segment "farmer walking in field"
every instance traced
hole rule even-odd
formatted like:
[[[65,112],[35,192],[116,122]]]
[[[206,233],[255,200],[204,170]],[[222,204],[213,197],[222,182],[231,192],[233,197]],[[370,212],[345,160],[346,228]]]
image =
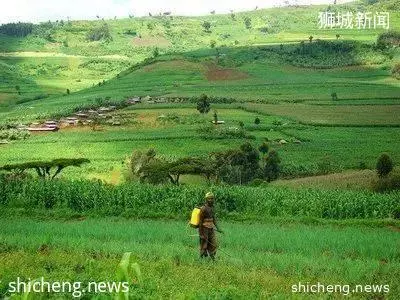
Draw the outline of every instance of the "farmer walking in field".
[[[201,258],[209,256],[214,260],[216,255],[217,245],[215,230],[222,233],[218,226],[217,221],[215,217],[214,210],[214,193],[208,192],[205,197],[205,204],[200,208],[199,225],[200,249],[200,256]]]

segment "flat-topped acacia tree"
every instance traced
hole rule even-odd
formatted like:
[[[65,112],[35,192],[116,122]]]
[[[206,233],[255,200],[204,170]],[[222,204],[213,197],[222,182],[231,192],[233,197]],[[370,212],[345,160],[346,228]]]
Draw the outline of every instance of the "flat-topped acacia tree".
[[[62,158],[60,159],[55,159],[51,161],[37,161],[6,165],[0,168],[0,170],[3,170],[11,172],[16,172],[20,174],[27,170],[31,169],[36,171],[39,177],[53,179],[64,169],[71,166],[78,167],[85,163],[89,163],[91,161],[85,158],[81,158],[69,159]]]

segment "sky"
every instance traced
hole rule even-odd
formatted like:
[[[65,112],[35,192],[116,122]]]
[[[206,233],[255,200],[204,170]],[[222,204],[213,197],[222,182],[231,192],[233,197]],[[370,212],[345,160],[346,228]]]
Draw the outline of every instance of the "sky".
[[[103,18],[112,18],[115,16],[119,18],[126,18],[130,14],[136,16],[148,15],[149,12],[156,14],[160,12],[170,12],[174,15],[204,15],[214,10],[218,13],[226,13],[232,10],[237,12],[240,11],[251,10],[258,6],[258,8],[265,8],[285,5],[285,2],[296,3],[300,5],[321,4],[333,3],[333,0],[0,0],[0,23],[19,22],[33,22],[35,23],[44,21],[67,20],[95,19],[97,15]],[[339,0],[338,3],[343,2],[349,0]]]

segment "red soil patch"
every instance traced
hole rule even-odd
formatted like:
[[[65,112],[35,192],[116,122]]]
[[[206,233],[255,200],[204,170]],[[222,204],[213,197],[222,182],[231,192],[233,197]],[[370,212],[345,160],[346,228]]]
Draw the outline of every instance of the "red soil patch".
[[[162,36],[159,36],[155,37],[141,37],[143,38],[136,37],[132,39],[132,43],[136,46],[143,47],[149,46],[168,47],[172,45],[170,41],[164,37]]]
[[[228,69],[219,67],[213,64],[214,65],[209,65],[207,66],[208,68],[205,74],[207,80],[212,81],[237,80],[240,80],[248,78],[249,76],[248,74],[234,69]]]

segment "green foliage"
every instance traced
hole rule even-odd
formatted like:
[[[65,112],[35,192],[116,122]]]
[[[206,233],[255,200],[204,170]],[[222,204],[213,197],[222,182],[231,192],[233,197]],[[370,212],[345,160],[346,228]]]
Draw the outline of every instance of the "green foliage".
[[[211,48],[215,48],[216,44],[216,41],[215,40],[211,40],[210,42],[210,46]]]
[[[49,178],[53,179],[64,169],[71,166],[78,167],[85,163],[89,163],[90,161],[84,158],[76,158],[74,159],[55,159],[51,161],[35,161],[22,163],[3,165],[5,166],[0,167],[0,170],[11,172],[15,172],[19,174],[31,169],[35,170],[40,177],[45,178]],[[51,175],[51,169],[56,168],[55,172]]]
[[[246,29],[251,29],[252,27],[252,25],[251,18],[247,16],[244,18],[244,22]]]
[[[397,191],[400,190],[400,174],[389,174],[389,175],[381,177],[375,180],[373,180],[371,186],[373,191],[381,193],[389,192],[397,190]],[[397,214],[396,212],[397,218],[399,218],[398,212]]]
[[[153,51],[153,57],[156,58],[159,56],[159,51],[158,47],[155,47]]]
[[[103,40],[108,42],[113,40],[111,34],[110,29],[107,23],[103,23],[101,26],[95,27],[90,30],[87,34],[86,38],[90,41],[98,41]]]
[[[210,188],[206,186],[184,186],[162,185],[158,186],[133,183],[114,186],[95,181],[34,180],[7,180],[3,178],[0,182],[0,203],[4,212],[9,208],[23,208],[29,211],[36,208],[59,208],[81,213],[108,216],[119,216],[123,215],[137,218],[154,217],[185,217],[195,206],[203,203],[205,194]],[[216,209],[221,217],[228,217],[240,214],[242,219],[252,217],[264,218],[270,216],[282,217],[286,216],[323,218],[328,219],[377,218],[390,218],[398,206],[399,193],[379,194],[368,192],[333,190],[329,191],[308,189],[292,190],[285,188],[264,188],[215,186],[212,189],[216,196]]]
[[[386,49],[392,47],[399,47],[400,45],[400,32],[398,31],[389,31],[379,34],[379,35],[376,43],[378,48],[382,49]]]
[[[333,171],[333,165],[331,157],[328,155],[326,155],[318,161],[317,164],[318,173],[321,174],[327,174]]]
[[[267,142],[263,142],[259,147],[258,150],[264,155],[266,155],[267,154],[269,150],[269,146]]]
[[[391,72],[393,77],[400,80],[400,63],[398,63],[394,65]]]
[[[256,117],[254,121],[254,124],[259,125],[261,122],[259,117]]]
[[[392,160],[388,154],[387,153],[383,153],[378,159],[376,166],[376,169],[379,177],[384,177],[388,175],[392,170],[394,165]]]
[[[264,159],[264,163],[263,174],[265,178],[268,182],[275,180],[279,177],[281,170],[281,165],[280,167],[281,160],[276,150],[271,150],[268,154]]]
[[[16,23],[9,23],[0,25],[0,34],[3,34],[16,37],[24,37],[32,33],[32,32],[34,25],[31,23],[23,23],[20,22]]]
[[[22,140],[27,139],[30,135],[29,131],[25,130],[11,129],[1,129],[0,132],[0,140]]]
[[[209,103],[207,95],[203,94],[199,97],[199,99],[197,103],[197,110],[202,114],[207,114],[210,110],[210,103]]]
[[[208,21],[204,21],[202,24],[202,26],[205,32],[211,33],[209,32],[211,32],[210,28],[211,30],[211,23]]]
[[[54,40],[54,35],[57,29],[55,24],[49,21],[48,22],[44,22],[34,26],[32,31],[32,35],[33,34],[49,42],[56,42],[55,38]]]
[[[212,154],[212,158],[214,161],[217,179],[218,180],[231,184],[245,184],[251,181],[255,178],[259,176],[259,172],[260,168],[259,163],[259,159],[260,159],[258,150],[249,143],[245,143],[240,146],[240,149],[234,149],[222,152],[217,152]]]

